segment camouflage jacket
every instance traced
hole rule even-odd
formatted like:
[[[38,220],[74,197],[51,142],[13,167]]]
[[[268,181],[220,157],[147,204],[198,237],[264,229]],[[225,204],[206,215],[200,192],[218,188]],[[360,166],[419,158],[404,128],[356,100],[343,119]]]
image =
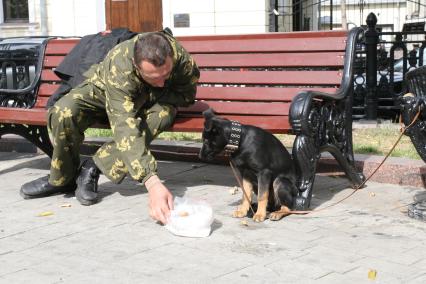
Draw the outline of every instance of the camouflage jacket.
[[[165,33],[174,51],[173,68],[170,77],[166,80],[164,88],[153,88],[141,80],[132,62],[134,55],[134,45],[140,35],[119,44],[112,49],[101,63],[93,65],[85,74],[87,80],[99,88],[105,96],[105,106],[114,140],[121,153],[121,157],[131,176],[136,180],[143,182],[157,170],[151,163],[155,160],[146,146],[143,130],[138,127],[143,111],[157,102],[178,106],[188,106],[194,103],[197,82],[200,74],[196,63],[178,42],[171,36]]]

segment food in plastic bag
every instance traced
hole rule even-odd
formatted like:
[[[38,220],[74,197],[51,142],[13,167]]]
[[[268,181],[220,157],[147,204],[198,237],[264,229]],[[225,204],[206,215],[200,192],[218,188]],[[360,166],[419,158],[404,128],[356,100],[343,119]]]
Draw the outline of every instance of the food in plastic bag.
[[[165,227],[172,233],[179,236],[192,237],[206,237],[210,235],[211,229],[211,225],[213,221],[213,211],[210,205],[203,201],[198,201],[185,198],[176,197],[174,201],[174,208],[171,212],[169,220]]]

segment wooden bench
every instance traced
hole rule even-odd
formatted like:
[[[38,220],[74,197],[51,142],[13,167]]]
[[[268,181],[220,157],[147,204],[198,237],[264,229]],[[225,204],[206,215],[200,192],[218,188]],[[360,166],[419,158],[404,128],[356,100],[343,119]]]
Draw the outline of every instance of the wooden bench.
[[[210,106],[219,115],[248,124],[255,125],[274,133],[296,134],[292,155],[297,165],[299,179],[298,186],[300,191],[296,207],[301,210],[309,207],[317,163],[321,152],[328,151],[335,157],[354,185],[359,185],[365,177],[355,169],[352,146],[352,114],[353,66],[362,29],[356,28],[350,32],[342,31],[274,33],[247,35],[187,36],[178,38],[184,47],[191,53],[201,70],[201,75],[195,104],[191,107],[179,109],[176,121],[171,131],[201,132],[203,128],[202,112]],[[54,38],[49,40],[46,47],[37,99],[32,109],[0,108],[0,135],[7,133],[15,133],[25,137],[50,156],[53,151],[46,130],[46,103],[50,95],[58,88],[59,79],[52,71],[79,40]]]

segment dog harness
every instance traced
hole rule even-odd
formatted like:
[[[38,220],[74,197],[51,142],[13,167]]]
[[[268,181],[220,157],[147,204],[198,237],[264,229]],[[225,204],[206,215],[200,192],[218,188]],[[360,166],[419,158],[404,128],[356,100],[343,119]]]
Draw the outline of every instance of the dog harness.
[[[231,120],[231,131],[229,139],[227,144],[224,149],[225,153],[224,151],[225,156],[230,156],[235,152],[238,150],[242,131],[241,124],[237,121]]]

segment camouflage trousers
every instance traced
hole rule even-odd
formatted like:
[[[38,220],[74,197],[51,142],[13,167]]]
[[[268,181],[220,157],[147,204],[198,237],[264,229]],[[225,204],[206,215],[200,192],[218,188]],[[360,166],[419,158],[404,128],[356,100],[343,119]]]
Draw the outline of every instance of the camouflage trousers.
[[[108,118],[105,109],[105,97],[102,90],[90,83],[84,82],[72,90],[58,101],[48,110],[48,127],[54,149],[51,163],[49,183],[56,186],[65,185],[76,179],[80,162],[80,147],[84,139],[84,131],[95,123],[108,124]],[[156,173],[157,165],[148,148],[153,139],[172,125],[177,111],[172,105],[156,103],[148,109],[141,109],[138,119],[140,123],[139,127],[145,136],[145,145],[139,145],[137,149],[145,175],[138,181],[142,182],[148,177]],[[98,167],[113,183],[120,183],[129,171],[122,161],[121,157],[122,153],[118,150],[113,140],[104,144],[92,158]],[[120,166],[117,170],[117,160]]]

